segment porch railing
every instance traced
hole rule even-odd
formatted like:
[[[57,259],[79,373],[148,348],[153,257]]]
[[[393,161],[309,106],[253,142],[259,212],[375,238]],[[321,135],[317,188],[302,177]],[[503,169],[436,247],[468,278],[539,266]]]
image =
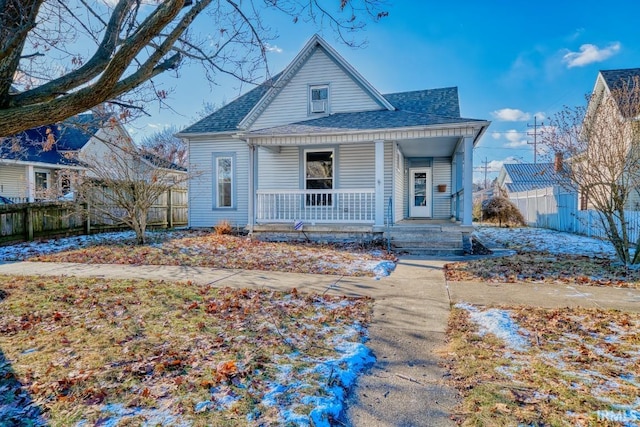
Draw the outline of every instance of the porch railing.
[[[375,217],[375,191],[371,189],[342,189],[338,190],[258,190],[256,205],[256,223],[267,223],[292,222],[299,220],[308,223],[354,223],[363,224],[374,223]]]

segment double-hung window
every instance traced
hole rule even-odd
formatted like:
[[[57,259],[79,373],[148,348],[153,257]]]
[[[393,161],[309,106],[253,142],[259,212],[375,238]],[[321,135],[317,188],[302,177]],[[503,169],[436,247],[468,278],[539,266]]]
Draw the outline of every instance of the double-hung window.
[[[315,191],[311,194],[308,194],[306,198],[306,204],[310,206],[332,206],[333,203],[331,191],[334,187],[334,150],[307,150],[304,152],[305,160],[305,188],[308,190],[328,190],[326,191]]]
[[[213,192],[214,199],[213,208],[235,208],[235,153],[214,153],[213,158]]]

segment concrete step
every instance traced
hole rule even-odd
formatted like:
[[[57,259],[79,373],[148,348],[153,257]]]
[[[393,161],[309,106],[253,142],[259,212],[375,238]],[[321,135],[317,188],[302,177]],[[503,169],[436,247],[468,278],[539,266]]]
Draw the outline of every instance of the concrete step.
[[[417,255],[450,256],[463,254],[463,233],[458,230],[443,230],[439,227],[399,227],[389,231],[389,233],[385,233],[385,238],[390,238],[391,248],[398,253],[404,253]]]
[[[436,256],[457,256],[464,255],[464,252],[462,248],[420,248],[407,247],[403,248],[398,248],[394,249],[394,252],[401,254],[417,255]]]

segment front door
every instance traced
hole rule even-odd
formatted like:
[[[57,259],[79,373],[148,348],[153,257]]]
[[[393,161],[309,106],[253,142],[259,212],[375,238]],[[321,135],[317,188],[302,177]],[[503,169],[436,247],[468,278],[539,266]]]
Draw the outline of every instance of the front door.
[[[431,218],[431,168],[412,168],[408,171],[410,175],[409,214],[410,217],[414,217]]]

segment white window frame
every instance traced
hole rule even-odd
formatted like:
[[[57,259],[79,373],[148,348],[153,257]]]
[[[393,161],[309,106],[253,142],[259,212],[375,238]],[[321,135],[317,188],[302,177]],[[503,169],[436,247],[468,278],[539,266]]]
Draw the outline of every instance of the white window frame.
[[[236,154],[233,152],[214,152],[213,157],[213,210],[232,210],[236,209]],[[229,159],[231,167],[230,176],[230,206],[223,205],[221,207],[219,197],[219,159]]]
[[[307,175],[307,155],[310,153],[314,153],[331,152],[331,163],[332,167],[331,174],[331,190],[335,189],[336,178],[335,174],[336,168],[336,150],[333,148],[325,148],[323,149],[305,149],[303,152],[304,172],[303,183],[305,190],[313,190],[308,188],[307,183],[309,179]],[[330,197],[328,201],[324,199],[324,203],[317,203],[317,201],[313,202],[309,199],[314,199],[307,196],[306,205],[309,206],[314,206],[333,207],[334,203],[333,197]]]
[[[328,84],[319,84],[317,85],[310,85],[308,93],[308,107],[310,115],[319,114],[329,114],[329,108],[330,92]],[[314,100],[313,97],[314,91],[320,91],[325,89],[326,93],[326,99]],[[322,104],[322,108],[318,107]]]

